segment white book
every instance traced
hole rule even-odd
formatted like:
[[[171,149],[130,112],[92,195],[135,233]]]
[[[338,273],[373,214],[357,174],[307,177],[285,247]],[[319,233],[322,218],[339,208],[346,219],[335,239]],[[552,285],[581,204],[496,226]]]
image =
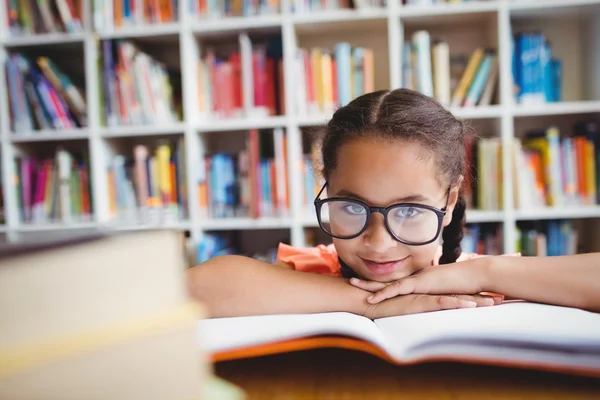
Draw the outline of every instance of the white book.
[[[572,308],[517,301],[508,301],[503,304],[491,307],[439,311],[371,320],[365,317],[344,312],[294,315],[275,315],[219,318],[202,320],[197,323],[197,339],[216,361],[220,361],[290,351],[301,348],[338,347],[369,352],[398,365],[436,360],[460,361],[498,365],[508,365],[600,376],[600,314]]]

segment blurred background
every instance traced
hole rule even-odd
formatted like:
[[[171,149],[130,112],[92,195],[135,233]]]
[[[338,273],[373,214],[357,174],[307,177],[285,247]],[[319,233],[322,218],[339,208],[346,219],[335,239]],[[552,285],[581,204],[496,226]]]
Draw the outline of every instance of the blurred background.
[[[526,255],[555,255],[600,250],[596,232],[600,217],[598,131],[600,112],[600,1],[588,0],[127,0],[4,0],[0,12],[0,56],[4,74],[0,88],[1,240],[10,243],[94,229],[128,231],[162,227],[186,232],[190,266],[219,254],[242,254],[272,261],[280,242],[304,247],[330,242],[319,230],[312,202],[322,184],[316,136],[336,107],[373,90],[407,87],[434,97],[475,128],[480,138],[465,144],[471,164],[464,189],[469,205],[463,251],[495,254],[519,251]]]

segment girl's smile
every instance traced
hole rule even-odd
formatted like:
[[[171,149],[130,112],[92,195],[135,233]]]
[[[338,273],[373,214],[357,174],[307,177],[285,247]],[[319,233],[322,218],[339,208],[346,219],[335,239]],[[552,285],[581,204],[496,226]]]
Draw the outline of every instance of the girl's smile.
[[[394,274],[401,271],[407,263],[409,256],[407,255],[406,257],[399,259],[394,260],[390,259],[366,258],[359,256],[359,257],[372,274],[381,278],[387,275]]]

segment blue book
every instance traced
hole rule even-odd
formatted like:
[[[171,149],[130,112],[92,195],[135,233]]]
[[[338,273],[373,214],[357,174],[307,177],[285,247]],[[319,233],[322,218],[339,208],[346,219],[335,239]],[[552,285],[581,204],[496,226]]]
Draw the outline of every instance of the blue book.
[[[338,83],[337,87],[338,93],[338,101],[341,106],[345,106],[352,100],[351,85],[351,64],[352,60],[351,53],[351,44],[344,42],[336,44],[334,50],[335,54],[334,54],[336,62],[336,71]]]
[[[553,88],[552,67],[551,63],[552,53],[550,44],[546,41],[542,47],[541,60],[542,77],[543,85],[543,91],[546,102],[553,102]]]
[[[552,83],[552,89],[553,87],[552,96],[552,101],[557,102],[561,101],[561,97],[562,95],[561,91],[562,73],[562,61],[556,58],[551,59]]]
[[[353,96],[356,98],[364,94],[364,48],[355,48],[353,52],[354,72],[354,86],[353,84],[354,90]]]

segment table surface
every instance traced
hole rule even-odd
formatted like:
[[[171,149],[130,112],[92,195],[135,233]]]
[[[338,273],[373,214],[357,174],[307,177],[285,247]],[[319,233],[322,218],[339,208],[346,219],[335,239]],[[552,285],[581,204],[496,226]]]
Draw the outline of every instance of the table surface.
[[[485,400],[498,399],[506,400],[519,399],[600,399],[600,379],[515,368],[508,368],[456,363],[430,363],[408,366],[397,366],[370,355],[359,352],[339,349],[320,349],[216,363],[214,367],[216,375],[240,386],[246,393],[249,399],[304,399],[348,400],[353,399],[383,400],[388,399],[461,399]]]

